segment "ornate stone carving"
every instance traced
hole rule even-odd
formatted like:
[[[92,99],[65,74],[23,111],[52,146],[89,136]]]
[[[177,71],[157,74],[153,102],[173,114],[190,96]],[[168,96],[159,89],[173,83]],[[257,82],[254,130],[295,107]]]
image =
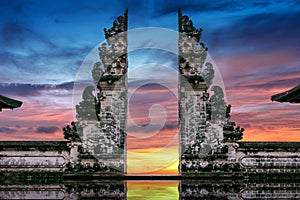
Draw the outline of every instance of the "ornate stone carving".
[[[183,16],[180,10],[178,14],[179,32],[178,46],[179,56],[179,71],[180,75],[179,84],[179,114],[180,124],[179,128],[180,140],[180,149],[181,155],[179,167],[181,173],[193,173],[193,170],[227,170],[228,166],[227,160],[228,146],[223,142],[234,141],[241,138],[242,133],[244,130],[238,127],[232,129],[231,133],[225,136],[224,130],[230,125],[229,121],[231,105],[227,106],[224,97],[223,89],[214,83],[215,73],[213,63],[206,61],[208,48],[200,41],[202,33],[202,29],[195,28],[192,21],[187,16]],[[206,91],[210,88],[212,95],[209,99],[210,94]]]
[[[202,28],[198,29],[193,26],[193,24],[192,20],[190,20],[188,16],[183,16],[181,10],[180,11],[179,9],[178,14],[179,32],[186,32],[188,36],[195,38],[196,38],[196,42],[199,42],[202,34]]]
[[[244,128],[239,127],[241,126],[234,127],[236,126],[235,122],[230,122],[229,120],[231,116],[230,113],[231,109],[231,105],[227,105],[229,106],[226,106],[226,119],[227,119],[226,123],[223,127],[224,142],[231,142],[241,140],[243,137]]]
[[[203,70],[202,76],[206,83],[208,87],[210,87],[213,81],[214,75],[215,77],[213,66],[210,62],[208,62],[204,65],[207,67]]]
[[[63,132],[64,138],[69,140],[72,141],[81,141],[79,132],[77,130],[77,126],[79,129],[78,122],[77,123],[73,121],[72,123],[71,121],[71,125],[72,126],[68,125],[67,126],[63,128]],[[81,132],[82,134],[82,129]]]
[[[128,65],[127,56],[127,9],[125,14],[117,18],[113,23],[112,29],[104,29],[106,41],[98,48],[99,52],[100,61],[96,62],[92,69],[92,76],[95,86],[89,86],[84,89],[82,96],[82,100],[76,107],[77,116],[78,121],[75,128],[71,128],[67,126],[64,130],[66,138],[73,139],[76,129],[80,129],[80,136],[83,142],[78,147],[79,163],[70,163],[69,169],[78,170],[95,168],[99,171],[106,169],[110,171],[118,170],[124,172],[125,168],[126,150],[126,125],[127,103],[127,69]],[[84,163],[86,159],[95,160],[91,163]],[[103,167],[98,167],[103,165]]]
[[[211,114],[210,119],[212,123],[216,123],[222,125],[225,123],[226,109],[226,104],[224,100],[224,94],[222,88],[218,86],[212,86],[212,89],[211,89],[214,93],[211,97],[209,101],[211,106]]]
[[[199,42],[202,34],[202,29],[198,29],[193,26],[193,22],[190,20],[188,16],[183,16],[179,9],[178,15],[179,37],[178,43],[179,55],[179,69],[180,73],[187,77],[194,77],[197,81],[196,77],[201,77],[202,69],[206,59],[207,53],[207,48],[204,44]],[[203,78],[197,78],[203,83]]]
[[[76,111],[77,115],[76,116],[79,121],[88,120],[98,121],[98,116],[100,112],[100,103],[93,94],[94,90],[94,88],[93,86],[89,86],[84,89],[82,96],[83,101],[80,102],[79,105],[76,105]]]
[[[126,32],[128,28],[128,9],[127,9],[124,14],[123,16],[119,16],[116,20],[114,20],[112,28],[108,29],[104,28],[104,30],[105,38],[108,39],[119,33],[124,32]]]
[[[104,73],[101,67],[102,66],[101,62],[96,62],[93,67],[92,71],[92,75],[94,82],[95,85],[98,85],[99,82],[101,77],[102,77],[103,73]]]
[[[127,48],[128,44],[127,39],[127,30],[128,12],[127,9],[123,16],[119,16],[114,22],[112,28],[108,29],[104,29],[106,41],[98,48],[99,52],[99,56],[102,62],[104,69],[103,74],[100,79],[111,83],[115,81],[120,79],[122,75],[124,75],[127,71]],[[99,74],[98,71],[95,72]]]

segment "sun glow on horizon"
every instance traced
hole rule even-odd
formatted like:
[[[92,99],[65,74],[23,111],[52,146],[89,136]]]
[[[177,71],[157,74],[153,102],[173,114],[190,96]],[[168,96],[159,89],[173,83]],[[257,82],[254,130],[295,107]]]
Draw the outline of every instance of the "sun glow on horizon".
[[[129,174],[178,174],[178,160],[179,156],[178,151],[178,146],[173,146],[175,147],[152,148],[143,149],[129,150],[127,152],[127,167],[128,165],[127,172]]]

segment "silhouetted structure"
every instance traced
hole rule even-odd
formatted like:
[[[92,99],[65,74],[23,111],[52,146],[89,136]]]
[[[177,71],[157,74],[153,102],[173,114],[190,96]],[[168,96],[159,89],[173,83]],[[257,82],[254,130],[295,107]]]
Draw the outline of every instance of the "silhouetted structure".
[[[271,96],[271,100],[274,101],[283,102],[296,103],[300,103],[300,83],[299,85],[287,91]]]
[[[12,109],[16,108],[21,107],[22,103],[23,102],[13,99],[0,95],[0,111],[2,111],[2,109]]]

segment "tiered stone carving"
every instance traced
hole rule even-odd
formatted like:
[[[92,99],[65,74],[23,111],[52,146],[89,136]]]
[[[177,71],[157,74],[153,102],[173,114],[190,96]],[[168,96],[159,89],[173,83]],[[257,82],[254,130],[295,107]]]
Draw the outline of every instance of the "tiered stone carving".
[[[78,146],[78,155],[79,159],[78,163],[69,163],[68,170],[76,169],[77,170],[94,168],[98,171],[105,169],[104,171],[114,171],[118,170],[122,173],[126,171],[126,148],[126,124],[127,102],[127,67],[128,69],[127,48],[128,44],[127,39],[127,28],[128,14],[126,9],[125,14],[117,18],[114,22],[112,28],[104,30],[106,41],[98,48],[100,61],[96,62],[92,69],[92,76],[95,86],[89,86],[84,89],[82,96],[82,101],[76,106],[77,118],[76,126],[71,129],[68,125],[64,130],[65,139],[70,139],[74,141],[78,140],[79,135],[82,141]]]
[[[183,16],[180,10],[178,14],[179,32],[178,46],[179,54],[179,116],[180,124],[179,128],[180,140],[180,160],[179,167],[180,171],[183,175],[187,172],[194,172],[203,169],[218,169],[226,163],[228,147],[224,142],[224,128],[227,131],[226,140],[234,141],[241,138],[242,129],[238,128],[234,128],[235,124],[228,121],[230,117],[230,105],[226,106],[223,91],[221,87],[213,82],[215,73],[213,64],[207,60],[207,53],[208,49],[204,43],[200,42],[202,33],[202,29],[195,28],[188,16]],[[212,92],[211,98],[208,89]]]

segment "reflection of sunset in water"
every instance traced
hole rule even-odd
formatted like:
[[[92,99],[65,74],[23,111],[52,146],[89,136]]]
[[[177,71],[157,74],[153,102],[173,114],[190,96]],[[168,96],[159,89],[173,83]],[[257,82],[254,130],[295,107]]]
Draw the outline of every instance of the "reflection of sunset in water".
[[[142,182],[134,181],[128,181],[127,184],[127,199],[130,200],[159,200],[163,199],[166,200],[174,200],[178,199],[179,195],[178,188],[179,182],[175,181],[140,181]]]

